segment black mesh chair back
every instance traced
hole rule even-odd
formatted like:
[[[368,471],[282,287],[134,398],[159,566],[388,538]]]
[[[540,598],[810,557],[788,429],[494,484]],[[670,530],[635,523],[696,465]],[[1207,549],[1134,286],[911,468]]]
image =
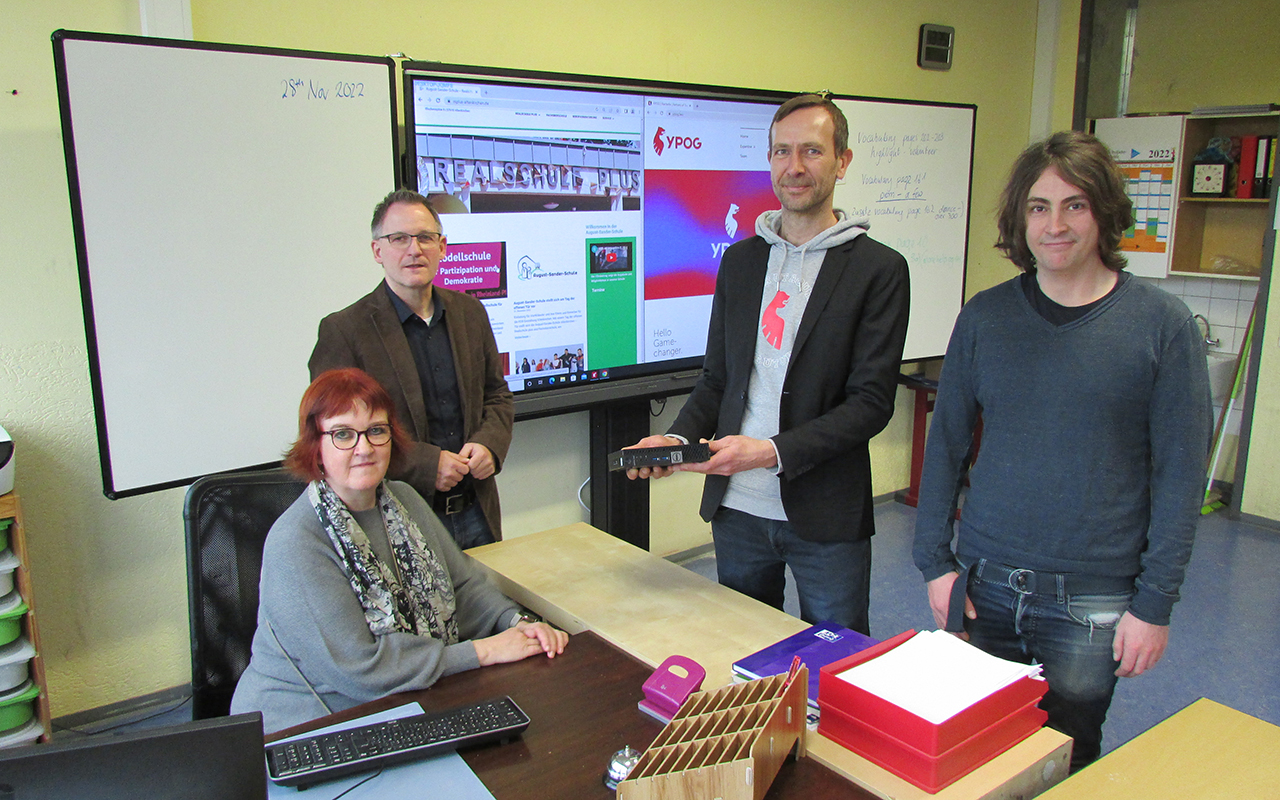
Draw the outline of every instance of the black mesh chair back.
[[[184,506],[187,554],[192,678],[193,719],[227,715],[236,683],[249,662],[252,639],[256,629],[260,574],[264,542],[271,525],[301,494],[307,485],[282,469],[220,474],[202,478],[189,487]]]

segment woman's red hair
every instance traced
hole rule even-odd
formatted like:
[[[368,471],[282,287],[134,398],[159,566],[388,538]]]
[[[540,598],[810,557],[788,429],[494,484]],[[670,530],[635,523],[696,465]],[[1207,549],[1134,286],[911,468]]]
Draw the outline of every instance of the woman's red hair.
[[[390,395],[376,380],[363,371],[355,368],[328,370],[317,376],[304,393],[300,404],[298,422],[298,437],[285,456],[284,466],[299,477],[312,482],[323,478],[320,454],[323,436],[320,421],[352,411],[358,405],[365,405],[372,413],[380,411],[385,412],[392,431],[391,467],[395,468],[409,445],[409,441],[398,423]]]

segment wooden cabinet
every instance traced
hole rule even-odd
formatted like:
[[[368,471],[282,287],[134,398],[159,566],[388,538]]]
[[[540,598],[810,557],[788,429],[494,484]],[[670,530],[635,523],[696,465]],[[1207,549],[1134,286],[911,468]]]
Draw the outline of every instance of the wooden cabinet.
[[[1155,236],[1156,226],[1151,224],[1152,236],[1127,237],[1124,246],[1133,273],[1152,277],[1175,275],[1251,278],[1259,277],[1264,259],[1265,237],[1276,215],[1271,200],[1274,190],[1266,197],[1246,199],[1232,197],[1192,197],[1190,191],[1195,155],[1204,149],[1214,136],[1275,135],[1280,132],[1280,114],[1269,112],[1215,116],[1201,115],[1172,115],[1096,120],[1095,133],[1108,147],[1123,170],[1136,174],[1145,170],[1157,178],[1171,173],[1172,186],[1166,188],[1168,209],[1159,208],[1163,238]]]
[[[1184,124],[1182,157],[1179,161],[1180,181],[1180,197],[1171,268],[1171,274],[1258,277],[1263,263],[1265,233],[1270,229],[1274,214],[1269,196],[1251,199],[1191,197],[1189,193],[1194,156],[1216,136],[1275,135],[1280,131],[1280,114],[1264,114],[1214,117],[1188,116]]]
[[[36,655],[30,660],[30,677],[40,691],[36,706],[36,715],[44,731],[39,741],[49,742],[52,736],[50,709],[43,659],[43,649],[39,637],[33,591],[29,567],[30,563],[19,498],[16,492],[0,495],[0,521],[9,521],[7,530],[9,545],[19,562],[14,575],[14,585],[27,607],[22,623],[22,633],[35,649]]]

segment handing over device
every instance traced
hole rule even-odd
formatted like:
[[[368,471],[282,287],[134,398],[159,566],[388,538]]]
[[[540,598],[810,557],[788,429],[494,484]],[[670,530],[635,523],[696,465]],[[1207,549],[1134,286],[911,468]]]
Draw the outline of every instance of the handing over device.
[[[669,467],[684,463],[704,462],[710,460],[711,454],[707,443],[631,448],[616,451],[609,456],[609,470],[614,471],[645,467]]]

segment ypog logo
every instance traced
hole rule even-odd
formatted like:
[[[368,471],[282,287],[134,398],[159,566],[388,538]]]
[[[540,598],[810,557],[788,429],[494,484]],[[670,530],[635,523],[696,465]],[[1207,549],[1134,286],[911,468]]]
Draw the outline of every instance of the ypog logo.
[[[691,150],[700,149],[702,145],[700,137],[692,137],[675,135],[673,136],[667,135],[664,128],[657,127],[653,140],[653,146],[656,154],[660,156],[667,149],[676,150],[680,149]]]
[[[726,234],[731,238],[735,237],[738,227],[738,222],[735,216],[740,210],[739,206],[731,202],[725,218],[725,226]]]

